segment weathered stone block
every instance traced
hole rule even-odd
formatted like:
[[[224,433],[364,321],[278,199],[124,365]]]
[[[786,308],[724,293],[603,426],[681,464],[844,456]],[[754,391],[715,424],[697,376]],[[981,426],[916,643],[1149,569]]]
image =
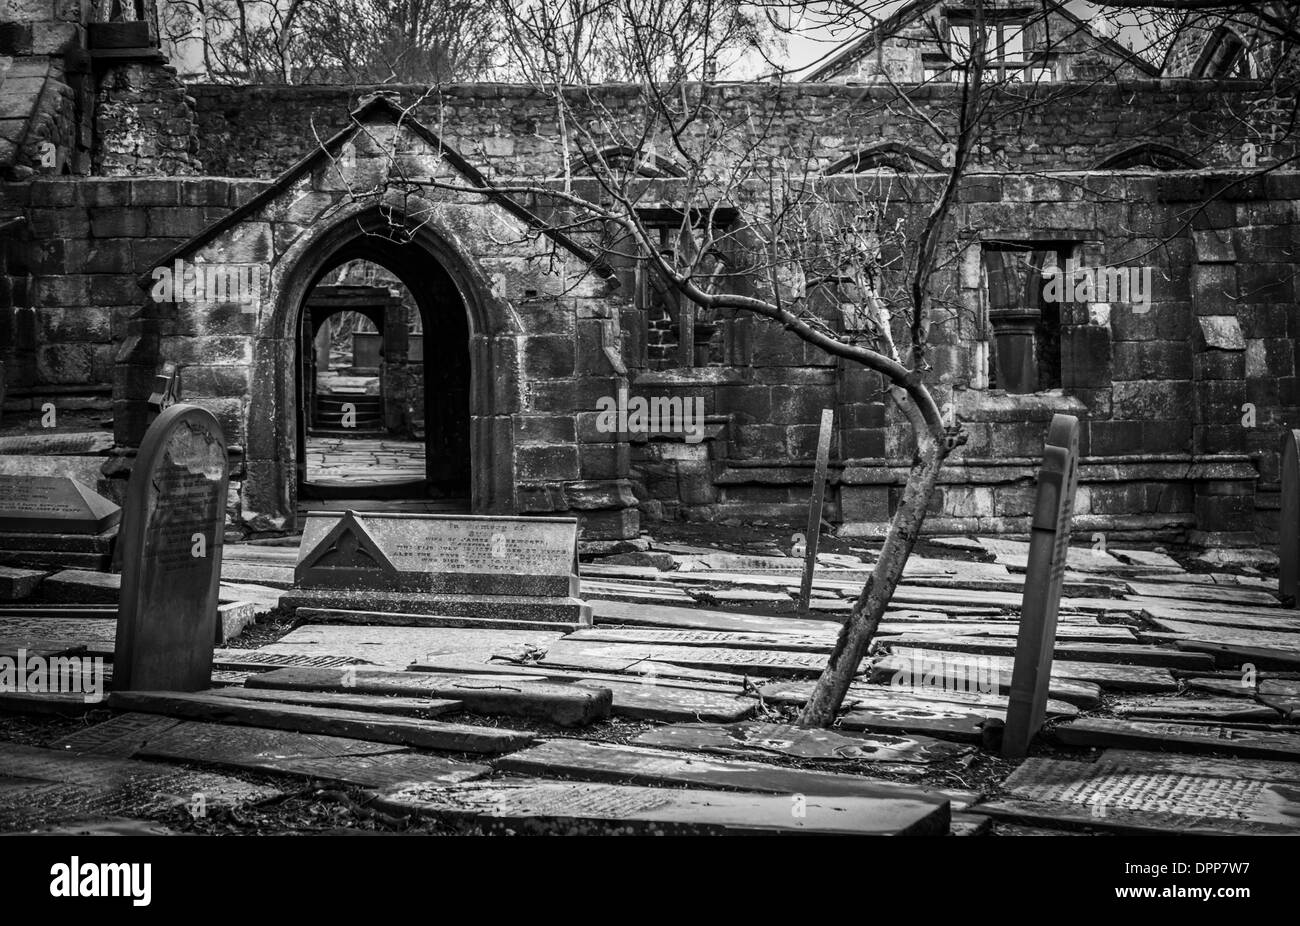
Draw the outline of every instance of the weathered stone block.
[[[89,209],[91,234],[97,238],[144,237],[150,233],[147,219],[146,210],[132,209],[128,207],[101,207]]]
[[[1191,418],[1192,396],[1189,381],[1135,380],[1114,383],[1112,389],[1114,413],[1117,418],[1128,420],[1167,420],[1171,418]]]
[[[841,519],[846,522],[860,521],[867,522],[887,522],[892,515],[889,489],[885,486],[858,486],[840,484],[839,491]]]
[[[84,343],[59,343],[43,345],[37,348],[37,374],[41,382],[55,384],[88,384],[93,382],[94,345]]]
[[[516,473],[519,480],[532,482],[553,480],[558,481],[571,481],[580,479],[578,448],[573,445],[528,445],[515,448]]]

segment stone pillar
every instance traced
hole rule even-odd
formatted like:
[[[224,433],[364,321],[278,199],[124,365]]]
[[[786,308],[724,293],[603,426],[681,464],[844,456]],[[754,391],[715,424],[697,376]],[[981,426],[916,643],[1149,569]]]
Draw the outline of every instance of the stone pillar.
[[[1035,332],[1041,317],[1041,311],[1035,306],[999,309],[990,309],[989,316],[996,340],[997,386],[1012,394],[1025,394],[1037,391],[1038,385],[1037,355],[1035,340]]]

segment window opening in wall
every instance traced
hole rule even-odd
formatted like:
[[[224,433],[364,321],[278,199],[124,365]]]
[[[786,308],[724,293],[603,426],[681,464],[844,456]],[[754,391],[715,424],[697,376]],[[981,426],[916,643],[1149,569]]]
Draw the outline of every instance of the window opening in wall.
[[[984,304],[987,310],[989,353],[989,386],[1014,394],[1026,394],[1061,387],[1060,304],[1044,297],[1046,274],[1066,266],[1075,249],[1074,243],[1014,242],[985,243],[982,253]]]

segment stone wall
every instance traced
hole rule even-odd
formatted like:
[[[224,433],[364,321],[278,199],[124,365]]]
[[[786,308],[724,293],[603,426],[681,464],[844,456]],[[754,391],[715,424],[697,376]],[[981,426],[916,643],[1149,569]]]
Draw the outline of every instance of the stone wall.
[[[1081,417],[1082,484],[1074,518],[1079,529],[1166,536],[1198,531],[1231,541],[1270,523],[1277,503],[1276,434],[1300,418],[1294,315],[1297,233],[1292,217],[1300,194],[1300,174],[1279,174],[1238,184],[1220,201],[1200,209],[1209,191],[1222,188],[1237,175],[1092,173],[1029,178],[992,175],[972,176],[953,219],[946,266],[934,288],[954,311],[935,313],[931,382],[940,401],[971,436],[944,473],[927,529],[1025,532],[1043,438],[1054,412]],[[633,373],[633,394],[700,395],[714,425],[699,445],[657,436],[632,445],[637,492],[646,512],[701,520],[762,518],[796,524],[806,503],[820,409],[835,408],[837,425],[832,454],[832,506],[849,533],[880,534],[898,502],[912,449],[909,426],[880,401],[880,377],[833,362],[761,319],[745,335],[753,350],[744,366]],[[1065,243],[1083,266],[1149,268],[1153,278],[1150,305],[1092,301],[1061,305],[1061,388],[1021,396],[988,388],[991,338],[980,265],[982,245],[1000,241]],[[895,208],[915,225],[927,197],[923,178],[910,205],[904,187],[888,185]]]
[[[8,241],[11,274],[21,265],[23,294],[10,322],[15,337],[4,339],[0,354],[9,369],[10,388],[5,411],[33,418],[47,401],[63,412],[92,411],[112,418],[120,447],[132,446],[128,438],[142,432],[148,412],[139,391],[147,395],[159,365],[158,354],[141,335],[141,317],[154,310],[137,278],[163,254],[241,202],[263,184],[241,181],[81,178],[68,177],[0,185],[0,199],[23,213],[26,225]],[[104,489],[121,500],[129,467],[116,466]]]
[[[94,89],[85,48],[86,0],[0,0],[0,179],[20,180],[41,173],[84,172],[88,166],[91,135],[89,120]]]
[[[1023,91],[1039,98],[1042,104],[1027,106],[1019,96],[1004,96],[993,112],[1006,110],[975,160],[974,169],[1030,171],[1087,170],[1140,144],[1162,144],[1211,166],[1239,167],[1243,140],[1260,141],[1248,124],[1254,119],[1283,123],[1289,105],[1272,90],[1251,82],[1228,82],[1211,88],[1201,81],[1147,81],[1044,85]],[[941,147],[921,117],[901,114],[896,91],[887,88],[816,84],[723,84],[710,88],[710,103],[729,124],[742,124],[749,117],[774,129],[763,150],[777,167],[788,152],[809,156],[822,169],[863,148],[887,142],[905,145],[938,160]],[[193,86],[204,173],[220,176],[270,176],[282,171],[348,123],[347,114],[367,88]],[[450,86],[420,101],[427,88],[384,87],[400,94],[403,105],[417,104],[412,112],[487,174],[502,176],[556,176],[561,168],[554,104],[534,89],[519,85],[478,84]],[[625,85],[595,87],[592,94],[611,124],[639,125],[645,110],[637,87]],[[908,95],[922,115],[947,128],[952,125],[959,88],[949,85],[908,88]],[[1290,142],[1261,147],[1260,166],[1291,155]],[[574,91],[570,101],[579,113],[587,107],[585,92]],[[672,147],[661,143],[659,152],[667,157]]]
[[[99,82],[95,110],[95,137],[94,174],[106,176],[161,175],[165,176],[192,175],[201,172],[197,153],[199,145],[193,110],[194,102],[172,68],[135,63],[107,67]]]

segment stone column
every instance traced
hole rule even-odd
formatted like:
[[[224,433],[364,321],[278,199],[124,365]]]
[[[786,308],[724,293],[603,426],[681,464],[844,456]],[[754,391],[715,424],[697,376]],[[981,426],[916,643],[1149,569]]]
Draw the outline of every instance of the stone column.
[[[989,318],[994,331],[996,343],[997,386],[1012,394],[1025,394],[1037,391],[1038,379],[1035,334],[1042,312],[1036,307],[1020,307],[989,310]]]

